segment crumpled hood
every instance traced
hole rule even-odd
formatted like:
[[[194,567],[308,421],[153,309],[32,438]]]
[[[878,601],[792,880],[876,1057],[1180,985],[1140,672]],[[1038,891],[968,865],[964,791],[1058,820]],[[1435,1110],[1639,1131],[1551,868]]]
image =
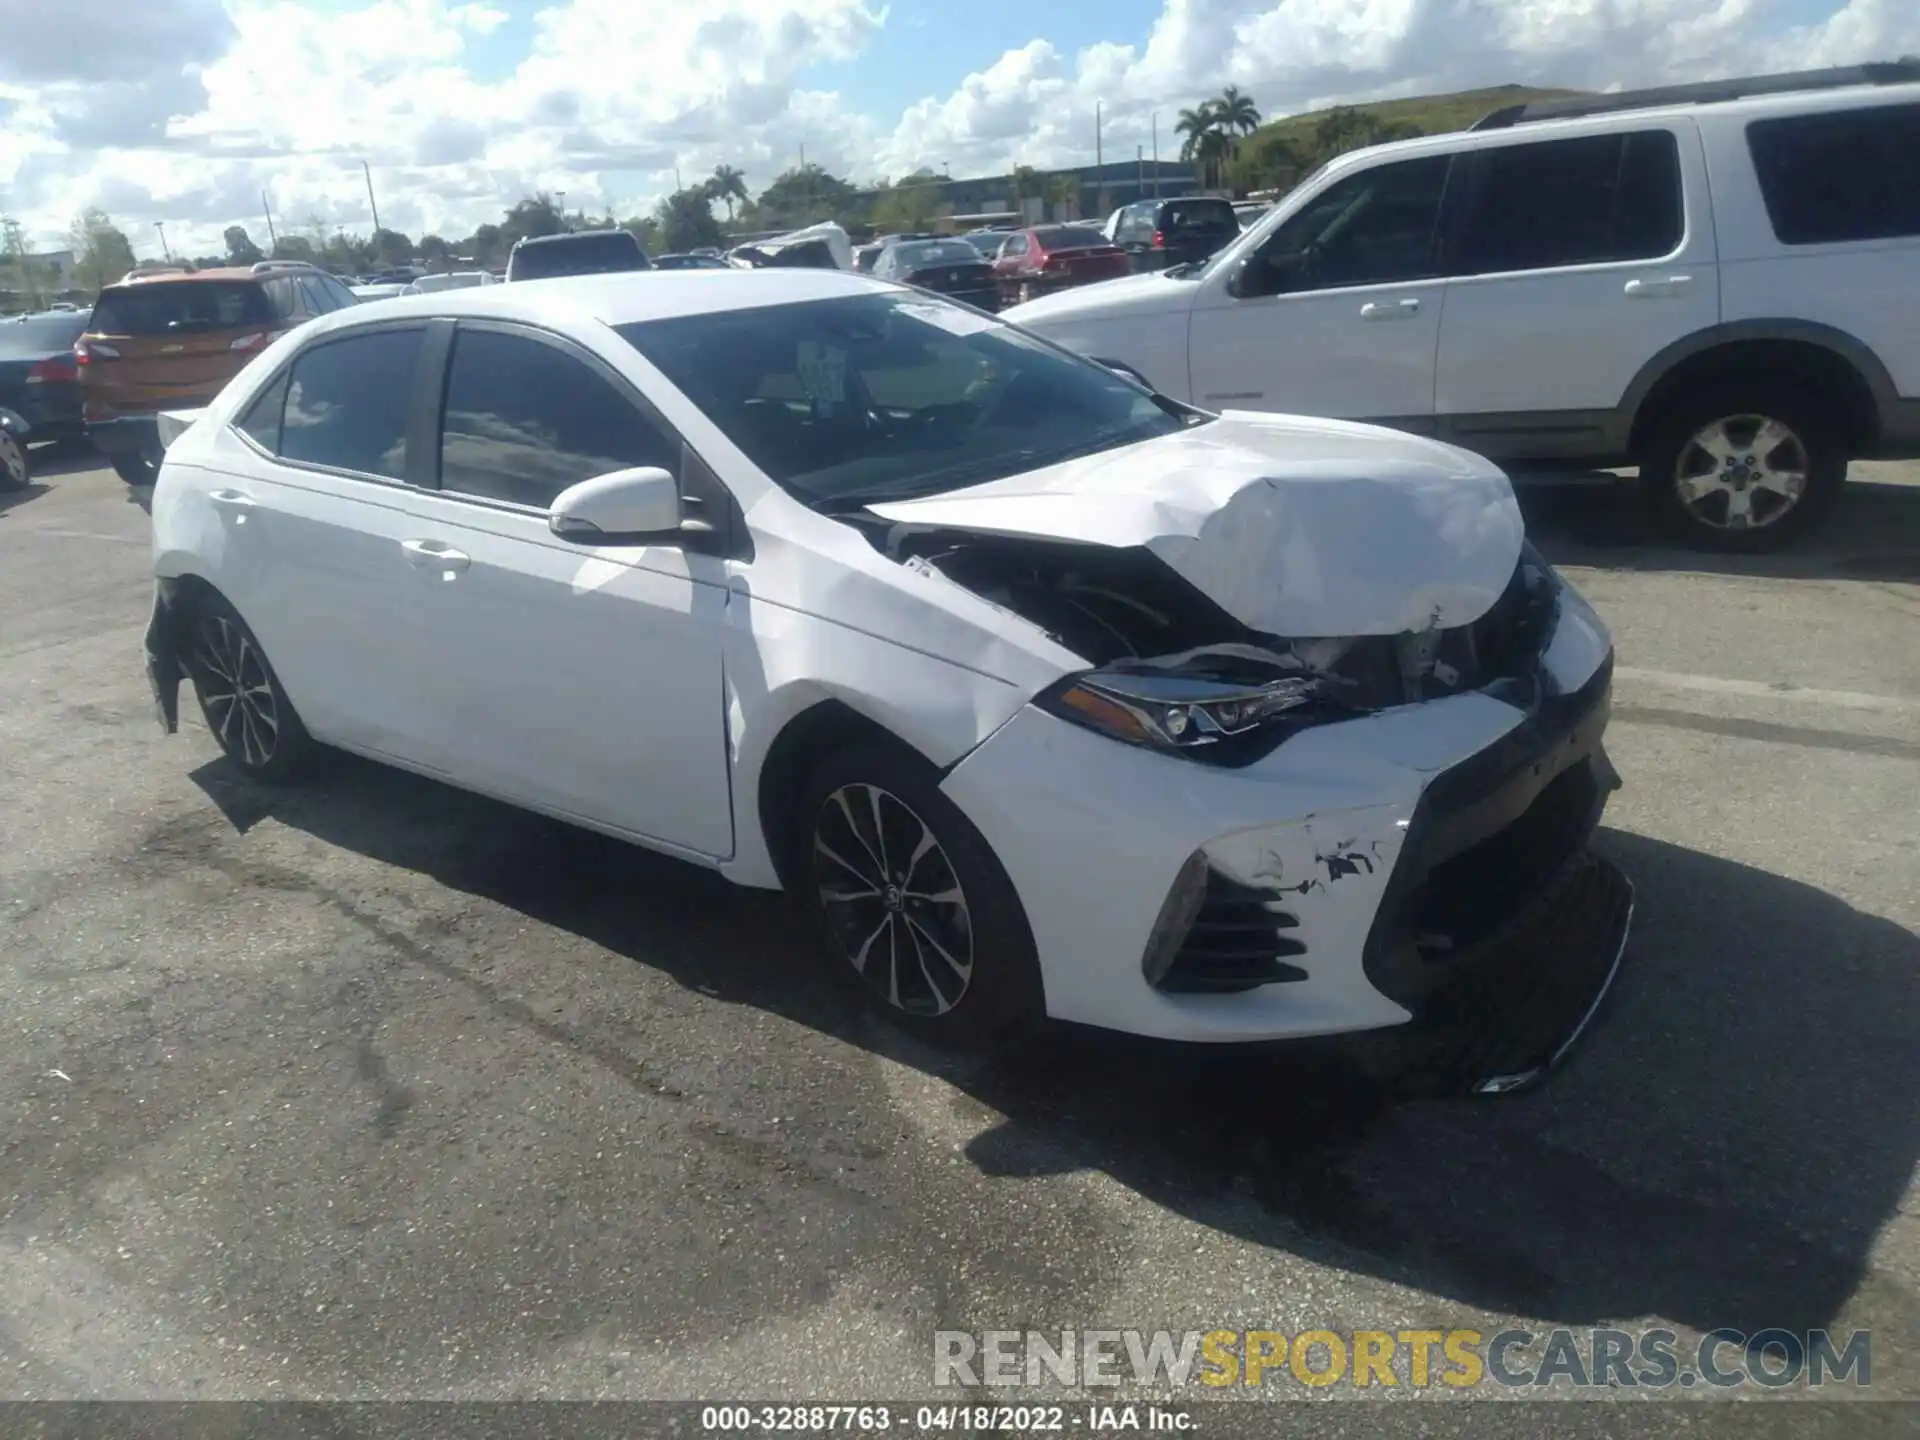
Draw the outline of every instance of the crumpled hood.
[[[1391,634],[1467,624],[1490,608],[1512,578],[1524,538],[1524,524],[1506,475],[1490,462],[1451,446],[1379,427],[1303,417],[1227,412],[1216,421],[1166,437],[938,496],[868,507],[887,521],[1115,547],[1145,547],[1241,623],[1262,633],[1289,638]]]

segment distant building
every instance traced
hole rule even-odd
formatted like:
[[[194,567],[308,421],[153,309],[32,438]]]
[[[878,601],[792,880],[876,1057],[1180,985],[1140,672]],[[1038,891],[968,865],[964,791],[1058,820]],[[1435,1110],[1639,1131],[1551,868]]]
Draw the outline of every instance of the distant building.
[[[912,182],[937,189],[936,213],[958,229],[973,224],[1006,223],[1017,217],[1038,222],[1051,214],[1054,219],[1081,218],[1102,221],[1113,209],[1145,198],[1191,194],[1198,188],[1193,169],[1182,162],[1113,160],[1103,164],[1038,171],[1049,190],[1048,199],[1015,198],[1011,173],[974,178],[922,177]],[[1077,187],[1077,198],[1062,203],[1051,200],[1051,187],[1063,176],[1073,178]],[[855,191],[854,204],[870,207],[886,191],[875,188]]]
[[[36,267],[37,274],[56,291],[71,289],[76,285],[75,275],[76,257],[73,251],[66,249],[30,254],[25,257],[28,264]]]

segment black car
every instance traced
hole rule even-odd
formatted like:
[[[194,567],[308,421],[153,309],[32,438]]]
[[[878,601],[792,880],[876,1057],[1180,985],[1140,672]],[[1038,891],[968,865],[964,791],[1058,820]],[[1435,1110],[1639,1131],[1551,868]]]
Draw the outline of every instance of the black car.
[[[521,239],[511,250],[507,270],[507,281],[512,282],[554,277],[649,270],[653,267],[638,239],[630,231],[615,229],[571,232]]]
[[[902,241],[885,246],[871,270],[875,278],[913,285],[986,310],[999,310],[1000,300],[997,277],[992,266],[971,243],[958,238]]]
[[[29,427],[26,438],[34,442],[75,438],[84,433],[78,371],[73,345],[86,328],[90,311],[65,309],[0,320],[0,407],[15,412]]]
[[[1115,222],[1114,243],[1126,252],[1134,273],[1161,271],[1176,265],[1203,261],[1239,235],[1240,225],[1231,202],[1219,197],[1183,197],[1140,202],[1124,207]]]
[[[663,254],[652,258],[651,265],[655,268],[663,270],[696,269],[732,269],[721,257],[696,252]]]

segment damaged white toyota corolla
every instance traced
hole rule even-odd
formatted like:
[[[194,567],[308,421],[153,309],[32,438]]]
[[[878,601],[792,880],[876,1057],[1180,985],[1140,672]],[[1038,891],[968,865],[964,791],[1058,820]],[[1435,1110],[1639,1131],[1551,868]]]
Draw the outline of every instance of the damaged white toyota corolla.
[[[1593,611],[1529,548],[1507,479],[1474,455],[1401,434],[1342,422],[1194,411],[977,312],[901,287],[827,271],[717,271],[574,278],[373,303],[318,319],[267,348],[208,410],[173,417],[153,511],[158,590],[147,655],[161,718],[171,731],[183,675],[231,760],[262,780],[293,777],[322,745],[361,753],[800,895],[838,967],[908,1027],[972,1043],[1044,1015],[1153,1036],[1215,1043],[1375,1032],[1396,1065],[1455,1084],[1503,1089],[1543,1071],[1587,1022],[1618,965],[1631,910],[1628,882],[1586,847],[1615,778],[1603,752],[1612,648]]]

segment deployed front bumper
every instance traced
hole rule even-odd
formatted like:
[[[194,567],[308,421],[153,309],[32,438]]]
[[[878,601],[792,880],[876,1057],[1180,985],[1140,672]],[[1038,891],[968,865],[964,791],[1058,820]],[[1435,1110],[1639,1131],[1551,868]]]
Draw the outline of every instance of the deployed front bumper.
[[[1117,744],[1033,709],[1022,713],[952,771],[945,788],[991,842],[1021,895],[1036,942],[1050,1014],[1058,1018],[1175,1040],[1237,1042],[1373,1033],[1352,1049],[1365,1063],[1436,1088],[1515,1088],[1553,1063],[1590,1019],[1619,962],[1631,913],[1631,886],[1586,846],[1616,779],[1602,747],[1611,679],[1610,647],[1593,613],[1569,590],[1529,698],[1473,692],[1305,731],[1243,770],[1210,767]]]

